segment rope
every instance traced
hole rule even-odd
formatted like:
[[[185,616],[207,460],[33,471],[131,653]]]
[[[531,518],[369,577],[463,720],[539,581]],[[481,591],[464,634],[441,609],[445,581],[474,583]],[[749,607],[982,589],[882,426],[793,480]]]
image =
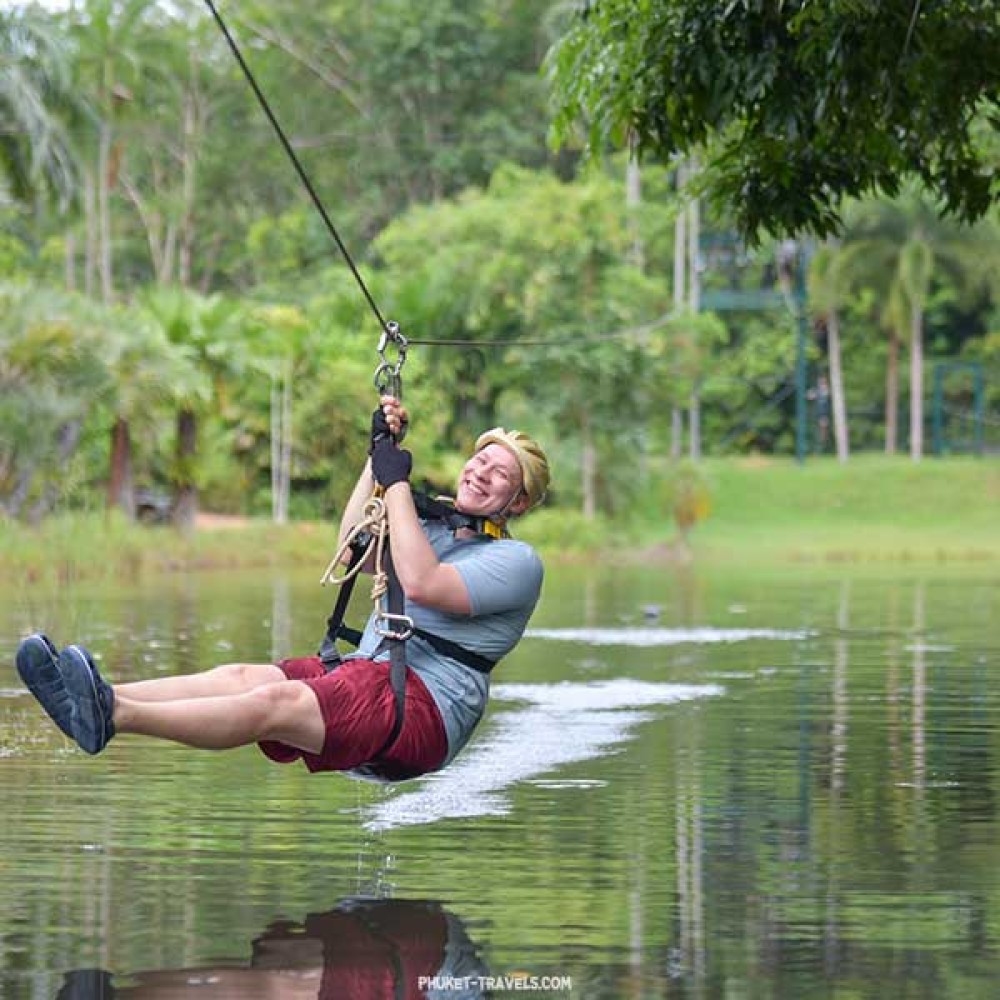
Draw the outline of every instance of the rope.
[[[353,260],[285,133],[273,112],[228,28],[212,0],[204,0],[206,4],[278,138],[328,231],[341,253],[361,291],[383,331],[389,332],[388,325]]]
[[[385,544],[389,533],[389,527],[386,507],[382,497],[372,496],[367,502],[359,521],[351,528],[321,577],[321,585],[342,586],[359,574],[374,552],[374,573],[371,595],[373,603],[377,604],[388,588],[388,575],[384,567]],[[357,539],[364,534],[369,535],[363,557],[357,561],[353,569],[339,576],[335,575],[336,567],[341,564]]]

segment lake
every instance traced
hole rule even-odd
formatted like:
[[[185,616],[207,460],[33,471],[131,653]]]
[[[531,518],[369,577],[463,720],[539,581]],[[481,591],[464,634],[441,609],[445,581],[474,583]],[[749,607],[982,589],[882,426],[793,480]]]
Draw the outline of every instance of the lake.
[[[7,998],[503,996],[626,998],[994,997],[1000,972],[1000,820],[998,816],[1000,568],[936,566],[729,568],[552,567],[529,635],[495,674],[491,708],[472,743],[448,770],[392,788],[270,764],[253,748],[214,754],[134,737],[121,737],[99,758],[88,758],[63,739],[20,685],[11,660],[19,635],[42,627],[58,642],[82,641],[99,653],[108,677],[130,680],[313,651],[332,599],[313,574],[209,573],[40,591],[6,588],[0,605],[0,995]]]

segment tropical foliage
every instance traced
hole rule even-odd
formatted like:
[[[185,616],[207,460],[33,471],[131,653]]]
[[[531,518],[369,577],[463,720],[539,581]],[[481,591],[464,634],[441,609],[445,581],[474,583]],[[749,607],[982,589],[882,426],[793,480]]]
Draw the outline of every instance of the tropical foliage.
[[[668,496],[686,421],[687,455],[791,451],[795,435],[795,365],[803,308],[808,311],[812,446],[847,456],[860,449],[908,447],[915,458],[927,449],[926,395],[941,359],[975,362],[986,379],[985,446],[1000,447],[1000,292],[995,208],[976,227],[941,221],[941,208],[980,213],[984,195],[964,167],[1000,165],[1000,144],[986,105],[954,119],[914,163],[924,182],[900,186],[888,172],[880,195],[847,203],[838,242],[796,245],[793,256],[811,272],[788,273],[786,243],[735,239],[737,229],[833,220],[814,190],[791,195],[807,138],[831,138],[816,122],[797,139],[767,125],[782,108],[798,123],[813,92],[776,92],[792,58],[812,85],[856,87],[862,71],[845,52],[860,26],[885,28],[899,12],[804,8],[765,16],[753,5],[661,5],[663,18],[682,18],[706,45],[675,65],[678,100],[693,94],[704,62],[725,68],[719,88],[759,75],[765,120],[754,123],[735,92],[706,119],[719,132],[684,169],[613,157],[590,169],[546,144],[550,118],[542,65],[586,67],[623,3],[592,5],[582,21],[563,2],[441,0],[427,8],[396,0],[314,7],[278,0],[222,8],[249,64],[381,310],[412,340],[404,372],[418,470],[437,488],[447,489],[475,433],[494,422],[518,423],[553,444],[557,480],[550,501],[590,516],[629,514],[642,494]],[[285,518],[335,513],[363,458],[379,327],[214,26],[199,4],[88,0],[60,12],[12,9],[0,18],[0,267],[5,278],[0,336],[0,503],[7,516],[38,519],[55,508],[113,505],[134,516],[137,491],[169,493],[177,522],[190,524],[197,506]],[[899,150],[882,150],[870,120],[839,110],[830,123],[891,167],[936,115],[943,61],[976,5],[923,5],[904,50],[931,75]],[[993,29],[987,24],[957,75],[956,102],[975,92]],[[956,441],[973,408],[970,381],[959,373],[945,385]],[[751,20],[783,44],[745,65]],[[606,92],[595,62],[563,105]],[[752,185],[737,198],[724,178],[756,156]],[[609,128],[624,107],[609,93],[594,122]],[[828,69],[808,61],[841,28]],[[873,158],[840,191],[868,190]],[[723,22],[743,25],[731,46],[716,52]],[[639,144],[662,134],[636,118]],[[693,200],[709,188],[726,196],[709,205]],[[639,68],[626,45],[617,71]],[[765,148],[788,161],[781,169],[762,155]],[[906,59],[898,86],[911,86]]]

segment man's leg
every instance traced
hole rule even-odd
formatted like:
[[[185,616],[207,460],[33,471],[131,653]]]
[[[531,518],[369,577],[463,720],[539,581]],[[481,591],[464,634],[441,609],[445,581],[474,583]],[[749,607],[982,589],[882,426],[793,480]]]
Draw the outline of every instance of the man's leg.
[[[276,683],[264,684],[243,693],[231,695],[210,695],[166,701],[145,701],[131,700],[125,690],[129,684],[115,688],[114,725],[116,732],[152,736],[203,749],[228,749],[265,740],[278,740],[310,753],[321,753],[325,739],[325,726],[316,695],[306,683],[282,679]]]
[[[115,697],[132,701],[159,702],[243,694],[263,685],[287,680],[284,671],[272,664],[254,664],[235,663],[218,666],[209,670],[194,674],[157,678],[114,685]]]

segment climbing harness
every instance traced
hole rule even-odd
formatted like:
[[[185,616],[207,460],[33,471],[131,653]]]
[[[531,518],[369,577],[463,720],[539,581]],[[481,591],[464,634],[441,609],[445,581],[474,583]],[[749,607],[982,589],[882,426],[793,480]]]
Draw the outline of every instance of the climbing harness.
[[[325,570],[321,582],[341,587],[318,653],[326,671],[336,669],[343,660],[336,644],[340,638],[355,646],[360,644],[363,633],[346,625],[344,619],[357,576],[363,567],[371,560],[374,573],[372,592],[374,629],[382,638],[372,657],[389,650],[390,682],[394,694],[395,710],[393,726],[384,744],[362,770],[389,780],[402,780],[412,776],[395,770],[391,773],[379,771],[380,758],[399,737],[405,714],[406,642],[414,638],[423,641],[439,653],[483,674],[489,674],[498,662],[417,626],[405,612],[405,596],[392,564],[384,499],[376,495],[367,502],[361,519],[352,529]],[[503,536],[503,529],[493,521],[463,514],[444,502],[413,490],[413,498],[419,516],[426,520],[439,520],[452,530],[467,528],[486,541]],[[337,577],[335,570],[350,552],[347,568]]]
[[[401,644],[416,635],[438,651],[482,673],[489,673],[497,662],[420,628],[404,613],[402,602],[399,607],[392,607],[394,571],[388,546],[388,527],[384,502],[380,496],[373,496],[366,505],[361,519],[351,530],[324,572],[320,582],[341,587],[319,654],[327,670],[333,669],[343,660],[335,644],[340,638],[355,646],[359,644],[363,633],[344,624],[344,617],[359,571],[370,561],[374,572],[371,596],[374,606],[374,628],[384,642]],[[490,519],[463,514],[447,503],[417,491],[411,491],[419,518],[443,522],[450,530],[469,529],[485,541],[506,537],[505,529]],[[346,569],[338,577],[335,570],[350,553]],[[381,606],[384,596],[387,603],[386,609]]]

